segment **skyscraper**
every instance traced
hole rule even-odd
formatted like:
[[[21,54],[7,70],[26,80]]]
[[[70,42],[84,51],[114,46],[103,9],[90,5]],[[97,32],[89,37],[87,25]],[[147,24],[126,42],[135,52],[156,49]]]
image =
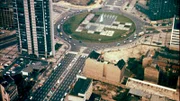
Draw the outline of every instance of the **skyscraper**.
[[[135,8],[136,6],[136,9],[142,12],[148,16],[151,20],[163,20],[161,19],[171,18],[175,16],[173,15],[179,15],[180,13],[179,14],[180,9],[179,11],[180,5],[179,0],[145,0],[147,1],[144,5],[144,0],[143,2],[140,0],[137,4],[136,2]]]
[[[39,57],[46,57],[52,56],[55,54],[54,45],[54,32],[52,14],[52,0],[13,0],[14,12],[14,18],[15,22],[14,22],[16,27],[18,39],[18,47],[19,51],[23,54],[34,54],[38,56]]]
[[[13,27],[13,11],[12,0],[0,0],[0,4],[1,2],[0,7],[0,28],[5,29],[12,29]]]
[[[149,17],[151,20],[159,20],[173,17],[176,13],[177,12],[176,10],[178,9],[176,9],[179,5],[177,4],[177,0],[150,0],[149,5],[149,14],[150,12]]]

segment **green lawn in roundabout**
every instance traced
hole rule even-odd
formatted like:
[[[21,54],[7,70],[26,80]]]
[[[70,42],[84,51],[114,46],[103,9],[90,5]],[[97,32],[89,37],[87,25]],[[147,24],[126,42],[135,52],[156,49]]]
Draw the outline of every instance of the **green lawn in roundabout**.
[[[86,17],[89,13],[90,12],[85,12],[74,16],[70,18],[63,24],[63,28],[64,32],[68,35],[71,35],[72,37],[72,38],[83,41],[90,42],[111,42],[125,39],[126,38],[132,34],[135,30],[135,26],[134,22],[130,19],[122,15],[111,13],[109,12],[92,12],[96,15],[94,16],[98,16],[102,14],[103,13],[103,14],[107,14],[116,15],[117,17],[116,21],[118,21],[122,23],[128,22],[132,23],[132,25],[129,31],[120,30],[116,29],[111,29],[109,30],[113,30],[115,31],[113,35],[114,36],[106,36],[100,35],[97,33],[92,34],[88,33],[86,32],[88,31],[77,32],[75,31],[77,28]],[[107,28],[104,30],[108,30],[110,28]]]

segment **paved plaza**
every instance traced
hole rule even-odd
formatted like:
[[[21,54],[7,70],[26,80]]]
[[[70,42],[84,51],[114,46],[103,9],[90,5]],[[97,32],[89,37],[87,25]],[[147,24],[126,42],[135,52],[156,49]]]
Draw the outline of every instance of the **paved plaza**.
[[[81,32],[85,30],[87,30],[87,33],[93,34],[97,34],[105,36],[113,36],[113,35],[115,32],[115,30],[126,30],[126,31],[130,30],[130,29],[132,25],[132,23],[131,22],[127,22],[123,23],[119,21],[116,20],[118,16],[111,14],[105,14],[103,13],[97,17],[98,16],[92,13],[90,13],[85,19],[78,27],[76,30],[76,32]],[[96,19],[95,21],[93,20]],[[107,29],[109,30],[106,30]]]

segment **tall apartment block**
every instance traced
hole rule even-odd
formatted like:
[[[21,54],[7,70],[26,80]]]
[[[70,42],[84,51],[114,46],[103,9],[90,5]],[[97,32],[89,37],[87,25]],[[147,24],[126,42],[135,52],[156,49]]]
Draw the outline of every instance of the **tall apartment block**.
[[[21,52],[23,54],[34,54],[38,57],[43,57],[48,58],[46,57],[54,56],[55,52],[54,45],[54,32],[52,14],[52,0],[13,0],[14,14],[14,22],[16,27],[18,39],[18,46],[19,52]]]
[[[13,9],[12,0],[0,0],[0,28],[5,29],[12,29],[13,27]]]
[[[175,10],[174,1],[176,0],[150,0],[149,7],[150,12],[149,17],[153,20],[160,19],[169,18],[173,17],[175,13],[174,8]]]
[[[159,20],[163,19],[170,18],[174,17],[174,15],[179,15],[180,13],[179,14],[180,10],[180,5],[179,0],[147,0],[147,3],[146,4],[142,4],[144,3],[139,1],[139,2],[135,4],[137,5],[135,5],[136,9],[144,13],[152,20]]]

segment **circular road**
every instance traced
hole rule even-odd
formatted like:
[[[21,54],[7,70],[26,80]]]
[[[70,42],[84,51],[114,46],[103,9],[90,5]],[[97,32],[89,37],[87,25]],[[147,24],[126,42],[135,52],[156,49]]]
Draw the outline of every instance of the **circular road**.
[[[93,50],[99,50],[113,47],[118,46],[125,46],[125,45],[133,42],[134,41],[139,39],[139,37],[134,37],[135,34],[140,32],[143,31],[143,27],[146,23],[132,15],[123,11],[122,11],[118,8],[114,8],[113,10],[108,8],[109,7],[103,7],[100,9],[93,9],[92,12],[108,12],[120,14],[130,19],[134,22],[135,26],[136,26],[134,34],[133,34],[127,38],[126,39],[114,42],[104,43],[95,43],[85,42],[71,38],[63,31],[63,25],[66,20],[74,16],[84,12],[86,12],[89,10],[76,10],[68,11],[62,14],[62,16],[55,24],[54,31],[57,37],[59,37],[70,44],[71,46],[71,51],[79,51],[80,47],[87,47],[87,50],[86,48],[85,53],[89,53]],[[59,25],[62,33],[62,35],[58,34],[60,33],[57,29]]]

